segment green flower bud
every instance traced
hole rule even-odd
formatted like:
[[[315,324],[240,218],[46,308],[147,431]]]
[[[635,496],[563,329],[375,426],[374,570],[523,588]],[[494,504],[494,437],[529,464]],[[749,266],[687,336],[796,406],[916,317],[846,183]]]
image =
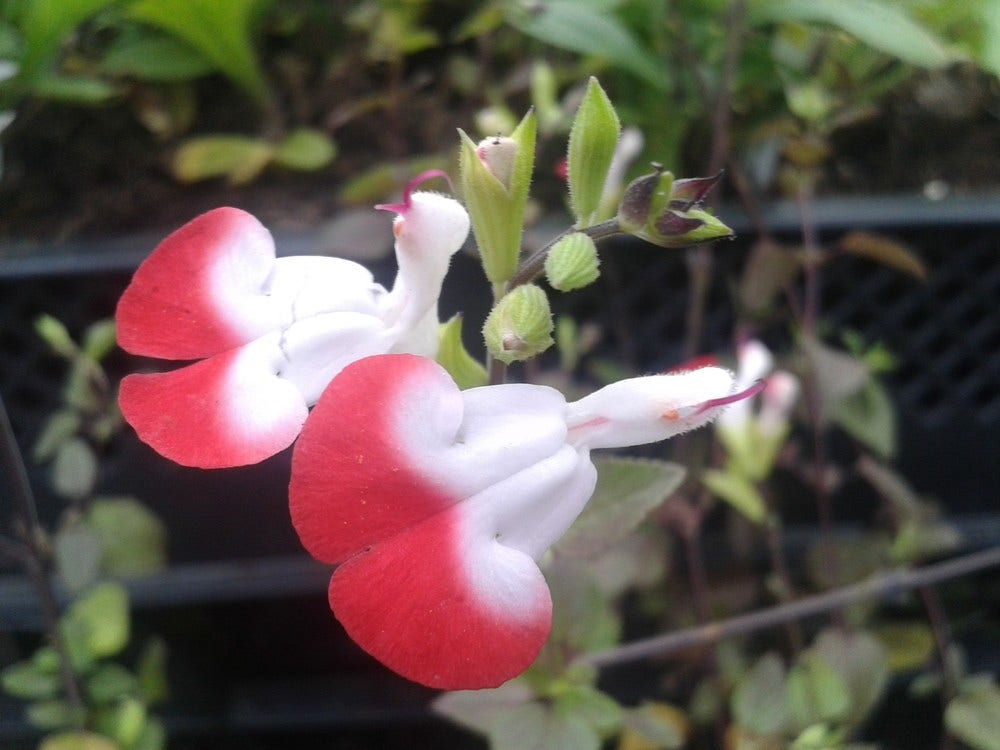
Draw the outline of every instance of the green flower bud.
[[[585,287],[595,281],[599,275],[599,260],[596,246],[592,238],[581,232],[574,232],[562,238],[550,250],[545,261],[545,272],[550,285],[557,290],[565,292]]]
[[[483,333],[488,351],[496,359],[507,364],[528,359],[544,351],[554,343],[552,333],[554,326],[547,296],[541,288],[535,285],[527,284],[516,287],[499,301],[488,316],[484,325]]]
[[[619,208],[618,219],[621,230],[665,248],[680,248],[733,236],[733,231],[714,215],[701,207],[704,198],[721,177],[721,172],[713,177],[676,180],[670,172],[659,171],[638,178],[628,186]]]
[[[536,125],[536,119],[533,112],[529,112],[508,139],[499,136],[486,139],[477,145],[460,129],[460,179],[464,200],[468,211],[486,275],[493,284],[503,284],[514,274],[518,259],[525,212],[534,160]]]
[[[611,102],[595,78],[591,77],[585,94],[573,122],[569,138],[567,162],[567,175],[572,209],[577,221],[577,227],[583,228],[594,223],[609,170],[621,130],[618,117]]]

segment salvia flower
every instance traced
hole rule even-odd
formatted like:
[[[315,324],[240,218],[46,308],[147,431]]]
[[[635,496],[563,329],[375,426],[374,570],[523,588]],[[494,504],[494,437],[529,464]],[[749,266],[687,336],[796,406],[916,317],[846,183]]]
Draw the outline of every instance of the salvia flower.
[[[526,384],[492,385],[460,391],[445,370],[431,360],[410,355],[386,355],[363,359],[348,366],[334,379],[319,400],[294,449],[289,497],[292,522],[307,550],[320,561],[337,565],[328,590],[331,608],[348,633],[363,649],[404,677],[438,689],[470,689],[497,686],[528,668],[549,635],[552,602],[537,561],[579,515],[595,488],[596,470],[590,459],[590,449],[630,446],[662,440],[708,423],[730,403],[750,394],[733,394],[733,375],[718,367],[619,381],[571,404],[553,388]]]
[[[119,302],[116,315],[120,346],[135,354],[172,360],[201,360],[168,372],[129,375],[122,381],[119,400],[123,414],[142,440],[169,459],[185,465],[210,468],[255,464],[292,444],[313,405],[329,381],[347,364],[364,356],[392,352],[410,352],[433,356],[437,342],[437,299],[452,254],[462,246],[470,229],[468,215],[456,200],[433,192],[413,192],[418,183],[443,172],[423,173],[407,186],[402,203],[380,207],[397,213],[393,228],[399,270],[391,292],[379,285],[362,265],[342,259],[314,256],[276,258],[272,235],[251,215],[235,208],[220,208],[201,215],[165,239],[141,265]]]

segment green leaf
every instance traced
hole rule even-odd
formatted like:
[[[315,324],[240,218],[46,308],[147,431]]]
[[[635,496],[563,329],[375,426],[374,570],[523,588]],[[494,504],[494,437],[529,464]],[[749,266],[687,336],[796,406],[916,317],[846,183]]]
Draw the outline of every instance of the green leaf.
[[[1000,750],[1000,691],[996,684],[990,684],[971,691],[963,691],[950,702],[946,709],[944,717],[945,725],[950,733],[975,750]]]
[[[31,86],[32,94],[39,98],[84,105],[92,105],[101,104],[122,94],[123,90],[121,86],[93,76],[73,75],[41,74],[32,81]]]
[[[568,557],[593,559],[621,541],[645,519],[650,512],[664,503],[680,486],[687,472],[682,465],[668,462],[628,458],[598,458],[594,462],[598,472],[597,484],[593,495],[582,513],[555,547],[557,553]]]
[[[765,520],[767,513],[766,505],[760,493],[751,481],[743,475],[732,471],[711,469],[703,472],[701,476],[702,483],[715,495],[726,502],[751,522],[759,524]]]
[[[39,745],[38,750],[121,750],[115,742],[108,738],[95,733],[83,731],[74,731],[47,736]]]
[[[45,462],[50,460],[54,457],[61,446],[80,429],[82,422],[81,416],[76,410],[62,409],[52,414],[45,423],[40,434],[33,447],[32,452],[33,459],[37,462]]]
[[[23,661],[14,663],[0,671],[0,684],[5,692],[13,697],[25,700],[42,700],[52,698],[58,694],[62,686],[59,674],[42,669],[32,661]]]
[[[552,629],[546,649],[556,662],[561,662],[569,654],[609,648],[617,643],[620,635],[620,618],[611,601],[598,587],[590,573],[575,561],[556,559],[545,571],[545,577],[550,586],[553,605]]]
[[[915,621],[913,622],[891,622],[880,624],[876,630],[876,634],[885,651],[887,668],[892,673],[904,672],[917,669],[925,665],[934,654],[935,644],[933,633],[928,623]]]
[[[860,392],[869,381],[871,373],[860,359],[844,352],[831,348],[812,336],[803,336],[798,341],[799,349],[803,357],[805,369],[816,377],[824,414],[829,415],[841,401]]]
[[[113,706],[100,712],[97,717],[96,726],[103,733],[113,738],[121,747],[131,747],[139,738],[142,734],[147,721],[147,710],[145,705],[137,699],[126,697]]]
[[[878,381],[871,378],[860,391],[838,402],[831,413],[832,420],[851,436],[883,458],[890,459],[896,454],[896,415],[894,406],[885,389]]]
[[[25,710],[26,719],[34,728],[47,732],[68,729],[82,725],[86,718],[86,709],[82,707],[75,707],[66,700],[48,700],[30,703]]]
[[[165,701],[169,696],[169,687],[167,679],[167,646],[165,641],[160,638],[153,638],[145,646],[139,657],[136,668],[141,694],[149,706]]]
[[[803,730],[815,724],[826,723],[834,723],[844,718],[851,706],[851,698],[843,681],[835,670],[815,655],[804,652],[788,672],[786,686],[786,692],[789,711],[796,727]]]
[[[559,691],[554,700],[554,709],[560,715],[567,718],[572,717],[587,725],[601,737],[607,737],[617,732],[622,724],[622,709],[615,700],[591,685],[576,684],[568,686]]]
[[[116,583],[107,582],[96,585],[70,606],[63,618],[74,630],[78,628],[83,637],[83,642],[89,654],[96,658],[111,656],[119,652],[128,644],[130,628],[128,597],[124,587]]]
[[[572,209],[577,220],[576,227],[583,228],[592,225],[599,206],[605,183],[621,130],[619,118],[612,104],[595,77],[591,77],[585,94],[574,119],[569,136],[567,166],[567,175]]]
[[[138,0],[129,7],[129,14],[135,19],[167,31],[200,52],[247,93],[263,104],[268,98],[267,86],[258,66],[253,42],[254,28],[261,9],[265,3],[258,0]]]
[[[275,147],[264,139],[234,135],[211,135],[188,139],[177,148],[171,163],[171,170],[177,180],[188,183],[225,176],[231,185],[242,185],[253,181],[274,158]]]
[[[302,128],[292,132],[279,143],[274,154],[274,161],[278,164],[287,168],[300,171],[316,171],[330,164],[335,158],[337,154],[337,149],[333,140],[325,133],[316,129]]]
[[[128,750],[165,750],[167,737],[165,727],[161,721],[154,717],[148,717],[138,737]]]
[[[96,363],[104,359],[116,347],[116,327],[114,319],[110,318],[97,321],[87,327],[82,338],[82,349],[84,354]]]
[[[32,0],[24,4],[25,8],[22,18],[21,29],[24,42],[24,51],[21,60],[21,75],[27,79],[36,77],[42,70],[53,62],[61,46],[80,23],[117,0]]]
[[[840,677],[851,699],[851,707],[847,720],[852,725],[857,725],[869,714],[881,697],[888,683],[888,671],[884,647],[874,635],[865,631],[847,631],[837,628],[827,628],[818,635],[810,650]]]
[[[625,728],[618,746],[618,750],[650,750],[654,748],[662,750],[673,750],[683,747],[690,729],[688,718],[684,712],[669,704],[657,702],[647,702],[637,708],[624,710],[623,723]]]
[[[120,664],[108,663],[99,666],[87,679],[84,685],[88,699],[93,703],[99,705],[111,704],[125,697],[136,697],[139,692],[139,678]]]
[[[34,320],[34,327],[37,335],[57,354],[68,359],[73,359],[77,354],[79,350],[76,344],[70,335],[68,330],[62,322],[53,316],[46,314],[41,314]]]
[[[128,497],[102,497],[94,500],[87,509],[84,520],[88,527],[94,531],[100,540],[102,550],[101,566],[106,573],[113,575],[131,575],[149,573],[163,568],[166,563],[166,530],[161,520],[138,500]]]
[[[75,500],[83,499],[92,492],[97,476],[97,460],[93,450],[83,438],[75,437],[67,440],[60,446],[56,454],[52,469],[53,487],[61,496]]]
[[[506,16],[506,21],[523,33],[550,45],[588,56],[602,58],[635,74],[662,92],[669,86],[668,68],[665,62],[647,48],[601,4],[585,3],[578,0],[550,0],[533,3],[530,10],[522,8],[520,4],[509,4]]]
[[[786,684],[785,669],[780,656],[774,652],[763,655],[737,683],[730,700],[734,721],[739,726],[761,736],[771,736],[780,733],[788,722],[788,708],[786,698]]]
[[[461,314],[456,314],[448,321],[439,326],[439,347],[435,360],[446,369],[460,389],[464,389],[486,385],[489,380],[485,368],[467,352],[462,341],[462,325],[463,319]]]
[[[96,581],[99,573],[101,554],[101,540],[95,532],[83,525],[73,524],[62,527],[54,536],[54,555],[59,578],[69,591],[74,593],[81,591]]]
[[[491,750],[599,750],[601,743],[599,735],[580,717],[574,714],[565,715],[548,706],[533,702],[517,707],[510,712],[505,722],[495,725],[488,734]]]
[[[106,74],[119,77],[127,76],[143,81],[165,83],[190,81],[213,72],[219,67],[199,50],[177,37],[142,29],[136,29],[128,33],[123,33],[110,44],[100,64],[101,70]]]
[[[515,679],[494,689],[445,692],[431,703],[432,711],[464,727],[484,735],[489,733],[495,725],[506,722],[509,715],[516,709],[529,703],[534,700],[534,693],[523,679]]]
[[[753,25],[792,21],[829,24],[849,33],[870,46],[910,64],[927,68],[941,68],[953,62],[955,58],[938,38],[907,15],[902,9],[890,3],[873,0],[755,0],[749,5],[748,24]]]

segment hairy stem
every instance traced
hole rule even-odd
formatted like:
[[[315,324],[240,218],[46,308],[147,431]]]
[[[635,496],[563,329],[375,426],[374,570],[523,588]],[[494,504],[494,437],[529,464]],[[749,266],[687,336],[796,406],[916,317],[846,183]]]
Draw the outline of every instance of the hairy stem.
[[[846,607],[867,600],[893,596],[905,591],[930,586],[991,568],[1000,565],[1000,545],[943,562],[910,570],[902,569],[868,579],[860,583],[801,599],[793,603],[760,610],[721,621],[637,641],[614,648],[581,656],[581,661],[600,667],[667,655],[691,648],[704,646],[726,638],[742,635]]]

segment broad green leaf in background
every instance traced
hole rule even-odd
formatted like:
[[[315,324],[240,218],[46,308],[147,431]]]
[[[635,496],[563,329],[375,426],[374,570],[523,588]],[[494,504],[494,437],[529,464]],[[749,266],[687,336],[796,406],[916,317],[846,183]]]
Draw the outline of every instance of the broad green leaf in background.
[[[81,726],[86,719],[86,709],[82,706],[76,707],[65,700],[56,699],[32,702],[25,707],[25,717],[30,724],[37,729],[48,732],[69,729],[77,726]]]
[[[575,713],[563,713],[548,705],[532,701],[511,711],[506,721],[493,727],[489,734],[491,750],[599,750],[601,743],[598,733],[580,716]]]
[[[555,547],[557,554],[575,558],[595,558],[623,539],[644,520],[650,512],[661,505],[674,493],[684,480],[685,470],[683,466],[668,462],[627,458],[601,458],[594,461],[598,471],[598,479],[594,494],[581,515]]]
[[[85,516],[85,524],[100,539],[101,555],[100,560],[103,571],[112,575],[131,575],[148,573],[161,569],[166,563],[166,531],[161,520],[138,500],[128,497],[101,497],[94,500],[87,509]]]
[[[268,99],[268,88],[258,65],[254,44],[254,25],[267,0],[138,0],[130,5],[129,12],[134,19],[168,31],[200,52],[260,104]]]
[[[274,158],[275,147],[264,139],[234,135],[211,135],[188,139],[177,148],[171,163],[171,169],[175,178],[186,183],[221,177],[225,177],[231,185],[247,184],[256,178]]]
[[[91,656],[98,658],[111,656],[122,650],[128,642],[130,629],[128,597],[124,588],[120,584],[108,582],[96,585],[72,604],[62,618],[70,628],[82,635],[83,644]]]
[[[950,733],[975,750],[1000,750],[1000,690],[994,682],[983,685],[976,685],[972,690],[964,690],[949,703],[944,715],[945,725]]]
[[[666,63],[651,52],[621,24],[611,11],[611,3],[582,2],[578,0],[550,0],[532,3],[530,10],[511,3],[506,12],[506,20],[521,32],[553,46],[589,56],[602,58],[633,73],[663,92],[668,88],[668,69]]]
[[[560,688],[555,697],[554,705],[557,713],[565,717],[574,716],[594,730],[600,737],[605,738],[619,731],[622,721],[622,709],[616,701],[592,685],[586,684],[571,684]]]
[[[446,369],[460,389],[482,386],[487,384],[488,380],[485,368],[467,352],[462,342],[462,325],[463,319],[461,314],[457,314],[439,326],[439,348],[435,360]]]
[[[60,46],[79,24],[116,0],[33,0],[24,4],[26,8],[22,18],[21,31],[24,42],[23,55],[20,60],[21,74],[25,79],[34,79],[56,56]]]
[[[800,730],[805,729],[815,724],[836,722],[844,718],[851,707],[851,697],[847,691],[847,687],[838,673],[821,659],[810,653],[803,653],[788,672],[786,686],[788,709],[795,726]]]
[[[738,682],[731,696],[730,705],[734,720],[737,725],[758,735],[765,736],[778,735],[785,727],[788,720],[788,708],[786,698],[786,677],[785,668],[781,658],[777,653],[771,652],[761,657],[754,665]]]
[[[101,63],[101,68],[105,73],[116,76],[129,76],[139,80],[164,83],[187,81],[203,76],[216,70],[219,66],[192,45],[175,36],[169,36],[161,32],[138,28],[123,32],[110,44]]]
[[[941,40],[891,2],[876,0],[751,0],[748,13],[748,23],[753,26],[777,22],[795,21],[828,24],[847,32],[872,47],[912,65],[928,68],[941,68],[954,61],[954,56],[950,53]]]
[[[848,721],[855,725],[868,715],[880,699],[888,683],[889,676],[885,650],[877,638],[870,633],[862,630],[847,631],[837,628],[827,628],[819,634],[810,650],[840,677],[851,699]]]
[[[0,673],[0,685],[5,693],[24,700],[42,700],[52,698],[60,691],[62,684],[59,674],[42,668],[32,661],[21,661],[6,667]]]
[[[333,161],[337,154],[337,149],[333,140],[323,131],[307,128],[300,128],[290,133],[277,144],[274,156],[275,163],[290,169],[301,171],[313,171],[323,168]]]

